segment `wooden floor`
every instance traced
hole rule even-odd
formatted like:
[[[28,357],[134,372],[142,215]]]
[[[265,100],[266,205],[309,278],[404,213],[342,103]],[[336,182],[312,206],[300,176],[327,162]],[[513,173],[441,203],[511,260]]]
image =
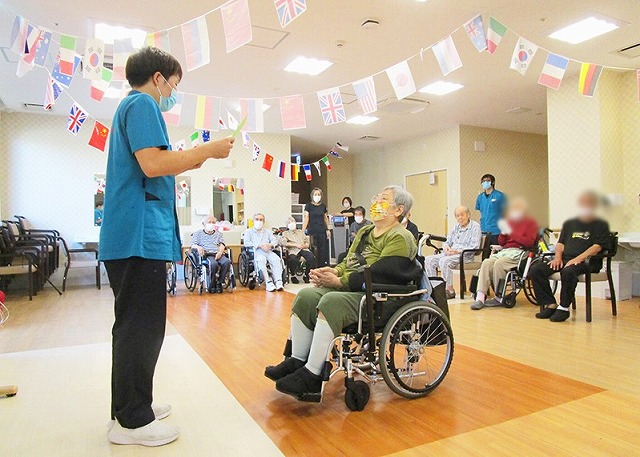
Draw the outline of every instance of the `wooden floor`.
[[[578,313],[565,323],[557,324],[534,319],[535,308],[521,299],[515,309],[488,309],[472,312],[466,302],[450,305],[456,345],[452,368],[442,385],[427,398],[409,401],[396,396],[382,383],[372,387],[372,398],[364,413],[349,413],[343,401],[344,388],[340,378],[329,382],[322,405],[299,403],[274,391],[273,383],[261,375],[265,365],[279,361],[287,333],[292,294],[242,290],[233,294],[197,296],[180,289],[177,297],[169,298],[169,333],[180,333],[285,455],[484,455],[640,455],[640,364],[636,362],[640,347],[640,299],[619,303],[619,316],[612,319],[608,302],[595,300],[593,323],[586,324],[580,299]],[[112,318],[111,290],[71,289],[62,297],[46,291],[32,302],[10,297],[9,304],[12,314],[10,321],[0,328],[0,353],[109,341]],[[11,382],[3,379],[0,368],[0,384]]]

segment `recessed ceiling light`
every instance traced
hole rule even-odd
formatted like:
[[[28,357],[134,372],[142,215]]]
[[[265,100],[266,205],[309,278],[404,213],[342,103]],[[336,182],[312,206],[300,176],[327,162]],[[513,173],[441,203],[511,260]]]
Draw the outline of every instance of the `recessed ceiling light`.
[[[555,39],[567,42],[571,44],[578,44],[609,32],[619,28],[619,25],[612,22],[594,17],[589,17],[587,18],[565,27],[549,35],[549,37]]]
[[[443,81],[438,81],[428,85],[424,87],[419,90],[420,93],[425,93],[435,95],[445,95],[460,89],[464,87],[463,85],[456,83],[449,82]]]
[[[113,44],[115,39],[121,39],[130,37],[135,48],[139,48],[143,46],[148,32],[141,29],[128,28],[123,26],[115,26],[103,23],[97,23],[94,28],[95,34],[95,38],[102,40],[107,44]]]
[[[358,115],[356,116],[351,118],[346,121],[348,123],[358,125],[368,125],[379,120],[379,118],[374,116]]]
[[[317,76],[331,66],[334,62],[313,58],[308,58],[303,56],[299,56],[289,63],[284,69],[285,71]]]

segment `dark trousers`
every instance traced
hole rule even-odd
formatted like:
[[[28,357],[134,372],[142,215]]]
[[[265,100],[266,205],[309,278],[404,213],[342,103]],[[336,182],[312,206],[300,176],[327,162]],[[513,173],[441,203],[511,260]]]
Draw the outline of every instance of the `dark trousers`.
[[[209,283],[210,287],[214,287],[216,280],[217,273],[219,278],[221,284],[229,273],[231,262],[229,258],[223,255],[220,259],[216,260],[215,258],[215,254],[207,253],[206,257],[209,263]]]
[[[557,303],[549,281],[549,277],[558,271],[551,269],[546,261],[533,264],[529,272],[529,275],[533,284],[536,301],[541,305],[552,305]],[[575,290],[577,286],[579,276],[587,272],[587,268],[584,262],[580,264],[565,267],[560,270],[561,282],[560,302],[559,305],[566,308],[570,307],[575,298]],[[592,273],[599,271],[598,265],[592,268]]]
[[[300,259],[305,258],[307,271],[304,276],[308,276],[308,271],[316,267],[315,262],[315,257],[311,251],[304,249],[297,254],[290,254],[287,259],[287,264],[290,272],[293,277],[297,274],[300,264]]]
[[[488,234],[486,239],[484,248],[483,253],[483,259],[486,259],[490,257],[492,252],[491,247],[491,245],[496,245],[498,244],[498,240],[499,234]]]
[[[327,266],[329,263],[328,240],[325,232],[317,234],[311,234],[312,242],[315,247],[316,251],[317,266],[322,267]]]
[[[152,392],[154,372],[164,338],[166,322],[166,262],[161,260],[152,260],[135,257],[104,262],[115,298],[115,321],[112,331],[112,395],[111,418],[117,420],[123,427],[132,429],[147,425],[155,419],[151,406],[153,398]]]

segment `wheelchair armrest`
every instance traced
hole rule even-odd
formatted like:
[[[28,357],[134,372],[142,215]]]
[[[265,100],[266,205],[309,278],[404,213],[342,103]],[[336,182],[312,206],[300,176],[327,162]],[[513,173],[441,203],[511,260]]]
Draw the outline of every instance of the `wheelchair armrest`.
[[[385,292],[395,294],[405,294],[413,292],[417,290],[417,286],[413,284],[400,285],[392,284],[378,284],[374,283],[370,286],[372,286],[372,292],[376,293],[379,292]]]
[[[447,239],[446,236],[440,236],[432,234],[428,234],[428,239],[435,241],[442,242],[446,242]]]

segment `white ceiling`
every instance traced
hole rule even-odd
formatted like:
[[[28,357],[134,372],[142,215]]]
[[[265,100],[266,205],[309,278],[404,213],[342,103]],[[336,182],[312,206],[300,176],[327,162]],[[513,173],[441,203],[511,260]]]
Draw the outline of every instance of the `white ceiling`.
[[[423,3],[412,0],[308,0],[308,11],[284,29],[288,34],[274,50],[249,45],[226,55],[219,13],[207,16],[211,43],[211,64],[184,75],[180,89],[186,92],[225,97],[275,97],[316,91],[349,83],[385,69],[447,36],[476,14],[493,15],[510,29],[539,45],[573,59],[618,67],[638,68],[640,60],[615,55],[613,51],[640,42],[640,2],[633,0],[483,0],[433,0]],[[419,114],[396,114],[378,111],[379,121],[368,126],[343,124],[324,127],[315,95],[305,96],[308,129],[292,131],[294,147],[308,154],[324,151],[338,140],[359,152],[457,124],[464,124],[539,133],[546,133],[546,91],[536,82],[547,54],[540,50],[525,77],[509,69],[509,62],[517,37],[509,31],[494,55],[477,52],[461,28],[453,36],[465,67],[443,78],[432,52],[424,52],[424,60],[412,59],[410,65],[418,88],[441,78],[466,85],[464,89],[444,97],[413,95],[429,102],[429,106]],[[57,31],[84,36],[92,35],[92,23],[97,20],[155,30],[161,30],[187,21],[220,4],[224,0],[192,1],[69,0],[62,2],[27,0],[6,0],[0,4],[0,46],[7,46],[15,10],[35,24]],[[15,75],[15,63],[7,62],[0,54],[0,98],[9,110],[23,111],[22,103],[42,103],[47,73],[37,68],[19,80]],[[607,15],[628,24],[618,30],[579,45],[571,45],[546,38],[551,31],[594,13]],[[89,83],[78,75],[69,92],[95,117],[109,119],[118,101],[108,99],[99,104],[88,97]],[[336,63],[318,77],[286,73],[281,69],[297,55],[329,59]],[[272,0],[249,0],[252,25],[281,31]],[[279,109],[275,101],[267,101],[272,107],[265,114],[265,127],[268,132],[281,132]],[[394,97],[388,78],[383,74],[375,78],[379,98]],[[173,53],[184,63],[184,55],[179,28],[170,32]],[[71,102],[63,96],[51,114],[66,116]],[[374,30],[361,29],[360,24],[365,18],[375,18],[382,24]],[[183,123],[192,125],[194,101],[184,106]],[[348,117],[360,114],[356,101],[347,106]],[[530,112],[517,115],[505,113],[515,107],[531,108]],[[378,142],[364,142],[357,139],[364,135],[380,136]],[[350,85],[343,89],[345,102],[352,100]],[[568,74],[578,73],[578,64],[571,63]],[[254,38],[269,32],[255,28]],[[337,40],[345,43],[341,49],[336,46]]]

